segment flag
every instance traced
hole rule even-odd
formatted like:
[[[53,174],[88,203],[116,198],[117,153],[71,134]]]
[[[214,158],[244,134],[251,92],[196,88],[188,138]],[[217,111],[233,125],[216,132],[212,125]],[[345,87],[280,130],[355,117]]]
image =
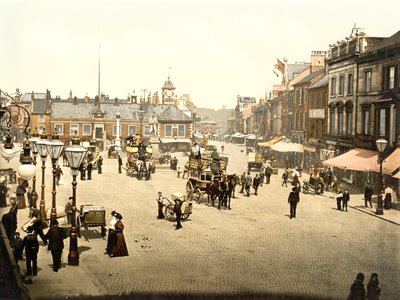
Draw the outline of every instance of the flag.
[[[279,76],[279,75],[275,70],[274,68],[273,70],[273,74],[275,74],[278,78]]]
[[[284,74],[285,68],[285,64],[278,59],[277,60],[277,66],[279,71],[283,74]]]

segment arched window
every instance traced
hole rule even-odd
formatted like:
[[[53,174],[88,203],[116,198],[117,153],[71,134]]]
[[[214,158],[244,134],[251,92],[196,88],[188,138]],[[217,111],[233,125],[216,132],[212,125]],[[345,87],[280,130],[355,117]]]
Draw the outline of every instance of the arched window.
[[[335,105],[334,103],[330,103],[329,108],[329,132],[330,134],[334,134],[335,132]]]
[[[350,100],[345,103],[346,118],[345,122],[346,126],[346,135],[350,136],[351,135],[352,135],[353,117],[353,108],[354,106],[352,101]]]
[[[337,104],[337,131],[338,135],[342,135],[344,133],[343,126],[344,125],[343,120],[344,105],[342,101],[339,101]]]

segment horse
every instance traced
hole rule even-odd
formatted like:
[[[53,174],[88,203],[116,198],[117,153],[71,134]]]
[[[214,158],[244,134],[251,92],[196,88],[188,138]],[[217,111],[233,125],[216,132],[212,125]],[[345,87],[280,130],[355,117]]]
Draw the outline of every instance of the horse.
[[[2,222],[6,232],[8,238],[12,247],[14,246],[14,237],[17,227],[17,217],[18,205],[18,201],[16,201],[11,207],[8,213],[3,214],[1,221]]]
[[[235,189],[237,184],[239,183],[240,179],[236,174],[231,174],[233,175],[227,175],[227,183],[228,187],[227,194],[227,202],[228,209],[232,209],[230,207],[231,198],[236,198],[235,195]]]
[[[206,188],[207,198],[208,200],[207,205],[209,205],[210,201],[210,197],[211,199],[213,208],[214,206],[214,200],[218,197],[220,196],[220,184],[214,177],[214,179],[213,181],[206,184]]]

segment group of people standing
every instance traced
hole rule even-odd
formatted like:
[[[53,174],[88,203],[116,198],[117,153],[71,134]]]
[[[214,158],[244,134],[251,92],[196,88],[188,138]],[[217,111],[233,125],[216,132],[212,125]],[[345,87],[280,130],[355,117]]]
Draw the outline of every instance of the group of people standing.
[[[80,174],[80,179],[83,180],[91,180],[92,178],[93,164],[92,157],[89,157],[87,160],[82,162],[79,168]],[[102,170],[103,160],[102,156],[99,156],[99,157],[95,163],[96,163],[98,174],[102,174]]]

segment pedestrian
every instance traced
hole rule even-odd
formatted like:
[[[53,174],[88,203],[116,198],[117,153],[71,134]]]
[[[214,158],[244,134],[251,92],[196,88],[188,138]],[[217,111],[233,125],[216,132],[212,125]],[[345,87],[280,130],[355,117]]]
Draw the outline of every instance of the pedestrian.
[[[181,178],[180,177],[181,172],[180,167],[177,167],[177,178]]]
[[[365,288],[363,282],[364,278],[364,274],[362,273],[358,273],[356,277],[356,278],[351,286],[350,291],[348,298],[348,300],[362,300],[366,299],[366,293]]]
[[[257,173],[254,178],[253,181],[254,194],[257,196],[258,188],[260,184],[260,178],[258,174],[259,173]]]
[[[16,190],[16,194],[18,203],[18,209],[22,209],[26,208],[26,203],[25,198],[26,188],[28,184],[28,181],[24,180],[17,186]]]
[[[259,175],[260,179],[260,186],[262,187],[264,182],[265,174],[265,167],[263,171],[260,171]]]
[[[92,179],[91,177],[93,168],[93,164],[90,160],[87,165],[87,180],[91,180]]]
[[[196,142],[194,145],[195,147],[194,156],[195,154],[195,159],[199,161],[200,164],[201,158],[201,149],[200,145]]]
[[[390,185],[384,190],[384,209],[386,209],[388,210],[392,208],[392,203],[393,195],[392,197],[393,191],[393,190]]]
[[[165,217],[164,213],[163,212],[163,198],[164,198],[162,194],[162,192],[158,192],[158,196],[156,200],[157,200],[158,206],[158,217],[156,218],[160,219],[164,219]]]
[[[367,299],[372,300],[379,300],[380,295],[382,291],[382,289],[379,284],[378,274],[376,273],[372,273],[371,276],[370,280],[367,285]]]
[[[373,189],[370,183],[368,181],[365,187],[364,193],[365,207],[368,207],[368,202],[371,209],[372,207],[372,201]]]
[[[36,204],[33,204],[32,207],[32,212],[31,214],[32,216],[29,222],[32,224],[31,226],[37,235],[38,233],[45,246],[47,245],[47,241],[45,236],[43,232],[43,230],[42,216],[40,211],[36,206]]]
[[[65,206],[65,211],[67,218],[67,223],[68,225],[72,224],[72,203],[73,197],[69,197],[67,204]]]
[[[271,166],[267,165],[265,169],[266,184],[270,184],[270,179],[272,174],[272,170]]]
[[[337,210],[341,210],[341,206],[342,200],[343,195],[340,188],[339,188],[336,193],[335,198],[336,196],[337,206]]]
[[[86,164],[83,160],[79,168],[80,174],[80,178],[81,180],[85,180],[86,174]]]
[[[184,179],[186,174],[188,177],[189,175],[189,170],[190,166],[189,161],[185,163],[184,168],[182,175],[182,179]]]
[[[248,198],[249,196],[250,198],[250,188],[252,185],[252,178],[250,174],[250,172],[248,172],[245,180],[245,190]]]
[[[111,218],[108,229],[108,234],[106,250],[104,254],[109,254],[107,255],[111,256],[111,254],[113,246],[115,243],[116,234],[115,229],[115,224],[117,223],[117,219],[115,217],[116,211],[112,211],[111,214]]]
[[[246,172],[243,172],[243,173],[240,178],[241,188],[240,193],[244,193],[245,182],[246,176]]]
[[[176,230],[180,230],[178,229],[182,228],[181,221],[181,211],[182,201],[179,199],[175,199],[174,210],[174,211],[176,215],[176,220],[177,224],[176,225]]]
[[[122,220],[122,216],[119,212],[114,212],[114,216],[116,221],[114,227],[113,232],[114,238],[112,239],[113,243],[113,244],[110,245],[111,247],[109,256],[112,257],[128,256],[128,251],[123,232],[124,226],[121,220]]]
[[[27,228],[27,233],[28,233],[24,238],[22,242],[22,252],[24,248],[25,250],[26,262],[26,266],[27,270],[24,275],[31,276],[36,276],[38,271],[37,266],[37,257],[39,250],[39,245],[36,233],[33,232],[33,228],[29,225]]]
[[[345,190],[342,197],[342,210],[348,211],[347,209],[348,203],[350,199],[350,197],[349,193],[347,189],[345,189]]]
[[[283,181],[281,186],[285,186],[284,185],[287,187],[288,174],[288,170],[286,168],[284,172],[281,177]]]
[[[57,225],[59,224],[57,220],[57,219],[51,221],[50,229],[48,231],[45,236],[47,241],[48,241],[48,250],[50,250],[52,255],[53,263],[53,271],[56,272],[61,268],[61,262],[62,254],[64,246],[64,239],[67,238],[67,232],[62,228]]]
[[[120,155],[118,155],[118,173],[121,174],[122,172],[122,159]]]
[[[61,177],[62,174],[63,176],[63,172],[60,166],[58,165],[57,165],[55,174],[56,176],[56,182],[57,186],[59,186]]]
[[[102,156],[100,156],[97,162],[98,172],[98,174],[102,174],[102,168],[103,160]]]
[[[221,152],[223,155],[224,151],[224,145],[221,145]]]
[[[290,193],[288,198],[288,202],[290,205],[290,219],[295,218],[296,218],[296,212],[297,204],[300,200],[298,188],[294,187],[293,187],[291,192]]]
[[[20,233],[18,232],[16,232],[14,238],[14,246],[13,251],[14,249],[14,256],[17,263],[18,261],[23,259],[22,253],[23,255],[23,241],[20,236]]]

